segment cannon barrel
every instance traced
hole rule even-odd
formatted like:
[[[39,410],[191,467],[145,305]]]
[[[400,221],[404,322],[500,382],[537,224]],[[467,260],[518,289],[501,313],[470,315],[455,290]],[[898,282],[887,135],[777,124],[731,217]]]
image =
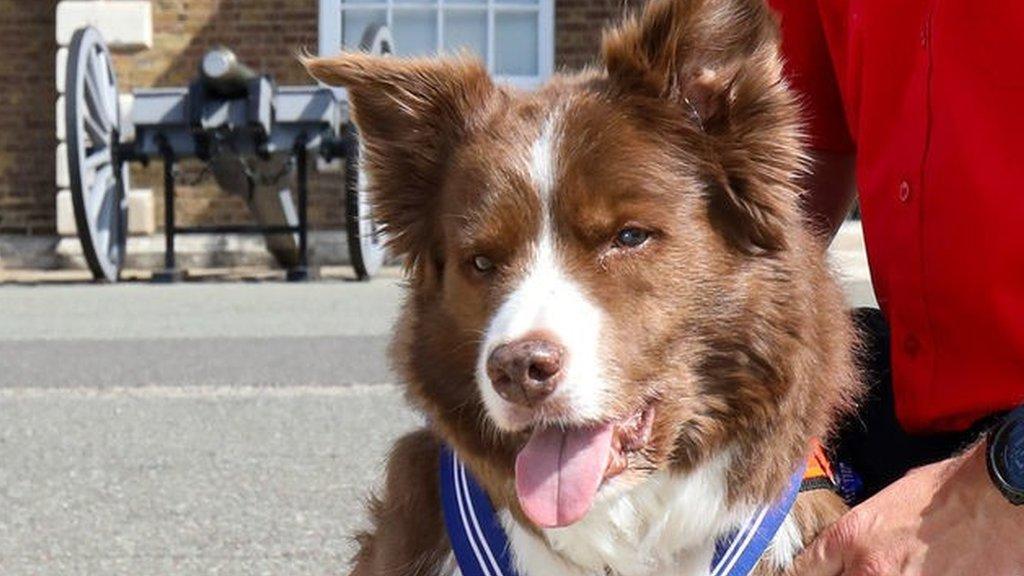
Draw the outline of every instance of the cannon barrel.
[[[258,73],[239,61],[234,52],[224,47],[216,47],[205,54],[200,65],[200,76],[204,85],[209,92],[224,98],[239,98],[247,95],[249,81],[258,77]]]

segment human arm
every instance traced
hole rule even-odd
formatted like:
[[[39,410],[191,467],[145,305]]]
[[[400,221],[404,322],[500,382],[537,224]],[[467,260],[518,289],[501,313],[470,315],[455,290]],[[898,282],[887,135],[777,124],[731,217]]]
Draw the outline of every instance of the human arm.
[[[831,242],[850,210],[856,197],[855,170],[855,155],[851,152],[834,152],[821,150],[811,152],[811,171],[806,177],[804,185],[805,193],[802,199],[802,205],[813,230],[827,243]]]

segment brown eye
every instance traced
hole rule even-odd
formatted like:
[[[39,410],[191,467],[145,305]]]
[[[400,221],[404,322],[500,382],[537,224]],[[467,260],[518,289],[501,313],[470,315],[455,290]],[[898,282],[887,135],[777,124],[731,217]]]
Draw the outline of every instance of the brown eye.
[[[487,257],[482,255],[477,255],[472,259],[472,263],[475,270],[481,273],[486,273],[492,271],[494,267],[493,261]]]
[[[628,227],[619,231],[615,240],[615,246],[623,248],[637,248],[645,244],[651,235],[648,231],[633,227]]]

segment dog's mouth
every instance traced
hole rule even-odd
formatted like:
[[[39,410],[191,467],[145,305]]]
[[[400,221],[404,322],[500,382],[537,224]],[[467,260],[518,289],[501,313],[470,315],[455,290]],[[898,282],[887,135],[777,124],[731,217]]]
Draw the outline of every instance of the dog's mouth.
[[[602,484],[607,480],[620,474],[627,468],[629,456],[645,447],[651,436],[654,418],[654,404],[650,403],[628,417],[590,426],[575,427],[539,426],[534,429],[528,441],[518,454],[515,470],[517,496],[524,513],[537,525],[544,528],[563,527],[577,522],[589,511]]]

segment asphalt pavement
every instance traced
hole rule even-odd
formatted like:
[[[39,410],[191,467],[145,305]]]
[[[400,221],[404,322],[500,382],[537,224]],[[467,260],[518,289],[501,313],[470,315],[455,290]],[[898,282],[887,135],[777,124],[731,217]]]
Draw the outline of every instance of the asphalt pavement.
[[[353,546],[349,537],[363,522],[363,498],[379,477],[389,444],[398,436],[422,423],[406,406],[386,359],[385,347],[402,295],[397,270],[369,283],[330,281],[301,284],[277,282],[202,282],[163,286],[135,283],[99,286],[45,274],[14,275],[18,283],[0,285],[0,576],[237,574],[309,575],[346,573]],[[862,248],[855,240],[839,239],[834,256],[853,304],[871,303]]]
[[[0,571],[1,575],[343,574],[353,551],[350,536],[362,523],[363,497],[381,473],[385,452],[395,437],[419,425],[420,419],[406,408],[383,353],[400,298],[399,283],[394,273],[369,283],[188,283],[171,286],[63,284],[14,285],[0,288]]]

